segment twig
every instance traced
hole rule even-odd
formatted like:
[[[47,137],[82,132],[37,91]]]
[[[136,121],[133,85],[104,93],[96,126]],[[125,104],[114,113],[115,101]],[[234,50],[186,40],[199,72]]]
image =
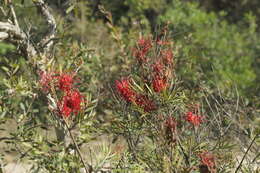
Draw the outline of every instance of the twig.
[[[189,157],[185,152],[183,147],[182,146],[180,141],[179,140],[178,138],[177,141],[179,145],[184,156],[186,165],[189,166],[190,164]]]
[[[1,136],[0,141],[9,140],[15,140],[17,138],[13,137],[2,137]]]
[[[7,17],[7,15],[3,7],[1,6],[0,5],[0,9],[4,16]]]
[[[8,22],[0,22],[0,40],[5,40],[17,46],[19,46],[20,49],[23,54],[28,57],[32,57],[36,55],[37,54],[36,50],[33,45],[28,42],[28,39],[26,35],[19,27],[12,24]]]
[[[9,19],[10,22],[0,22],[0,41],[4,40],[18,47],[19,50],[27,57],[31,58],[37,55],[38,55],[42,57],[45,57],[41,55],[44,55],[49,52],[52,45],[53,45],[56,32],[56,24],[55,20],[53,16],[50,12],[48,7],[44,2],[43,0],[35,0],[33,1],[38,10],[39,10],[46,21],[48,25],[48,30],[42,39],[35,46],[33,43],[30,39],[29,35],[20,28],[19,25],[15,11],[12,3],[9,0],[9,7],[11,11],[12,17],[12,23]],[[1,7],[0,9],[4,15],[6,14],[3,8]],[[38,50],[38,47],[43,48],[41,54]]]
[[[77,152],[83,165],[86,172],[86,173],[90,173],[92,172],[92,168],[91,165],[85,163],[82,155],[78,146],[78,144],[77,144],[75,139],[74,138],[73,134],[72,134],[68,124],[65,118],[63,117],[64,122],[66,127],[73,142],[73,143],[75,146]]]
[[[44,2],[43,0],[35,0],[34,3],[45,19],[48,25],[49,29],[45,35],[39,43],[39,47],[40,45],[44,50],[46,54],[50,49],[51,46],[53,45],[56,32],[56,22],[53,16],[50,12],[48,7]]]
[[[242,165],[243,162],[245,158],[253,144],[259,134],[256,134],[254,138],[251,142],[247,150],[244,155],[237,168],[235,172],[236,173],[237,173]]]
[[[16,14],[14,10],[13,4],[10,2],[9,7],[11,11],[13,17],[13,21],[16,27],[17,26],[19,29],[19,26]]]

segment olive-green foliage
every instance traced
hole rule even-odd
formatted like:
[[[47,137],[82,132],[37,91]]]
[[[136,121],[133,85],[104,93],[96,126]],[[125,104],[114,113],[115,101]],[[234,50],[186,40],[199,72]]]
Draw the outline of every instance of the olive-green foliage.
[[[111,12],[114,17],[116,24],[118,24],[124,27],[126,27],[125,29],[129,30],[128,26],[131,26],[135,24],[140,24],[142,27],[142,29],[148,29],[151,25],[155,25],[155,20],[157,15],[162,12],[162,11],[167,5],[167,1],[165,0],[159,0],[155,1],[149,0],[145,0],[141,1],[137,0],[116,0],[114,1],[104,1],[104,6]]]
[[[249,93],[249,87],[254,85],[256,75],[253,67],[254,59],[257,57],[256,50],[252,48],[252,43],[257,36],[255,20],[254,16],[249,14],[243,18],[244,25],[240,26],[228,23],[225,19],[225,13],[216,14],[212,12],[208,13],[200,9],[196,3],[183,3],[180,1],[174,1],[173,6],[168,7],[166,13],[160,16],[158,22],[170,22],[170,30],[176,41],[176,46],[178,49],[177,58],[182,65],[178,69],[183,76],[190,81],[202,79],[208,83],[216,85],[222,88],[233,83],[244,93]]]
[[[260,11],[259,7],[260,5],[260,1],[256,0],[238,0],[234,1],[226,0],[198,0],[200,1],[196,1],[203,7],[208,10],[220,11],[224,11],[227,12],[227,16],[229,21],[233,23],[240,22],[243,17],[245,13],[252,12],[255,16],[259,17],[260,15]]]
[[[0,43],[0,55],[2,55],[9,51],[14,49],[14,46],[10,44]]]

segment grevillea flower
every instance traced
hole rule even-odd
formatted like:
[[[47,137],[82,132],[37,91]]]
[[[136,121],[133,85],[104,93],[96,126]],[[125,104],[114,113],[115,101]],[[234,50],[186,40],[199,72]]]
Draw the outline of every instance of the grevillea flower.
[[[137,44],[137,48],[133,50],[133,54],[139,62],[139,63],[143,63],[147,61],[147,58],[146,57],[149,51],[152,46],[152,41],[150,39],[146,39],[142,38],[138,40]]]
[[[142,38],[138,40],[138,46],[142,51],[147,52],[152,46],[152,41],[150,39],[146,39]]]
[[[155,92],[160,92],[165,89],[166,89],[167,85],[167,83],[166,79],[165,79],[158,75],[157,75],[153,78],[152,82],[152,86]]]
[[[150,112],[156,110],[157,108],[154,102],[147,97],[147,96],[139,94],[138,96],[137,94],[134,100],[135,103],[139,106],[144,109],[145,112]]]
[[[138,61],[139,63],[143,63],[147,61],[146,56],[147,55],[143,52],[137,49],[134,49],[133,52],[133,54]]]
[[[136,93],[131,89],[130,84],[130,80],[128,79],[123,79],[119,81],[117,79],[116,84],[116,88],[117,90],[120,94],[126,101],[131,102],[135,99]]]
[[[162,46],[165,45],[171,45],[172,43],[172,42],[161,40],[160,39],[156,41],[157,44]]]
[[[40,81],[39,82],[41,86],[43,91],[46,92],[50,89],[50,84],[53,79],[53,73],[51,72],[42,71],[40,72],[39,73],[40,77]]]
[[[167,49],[169,50],[165,50],[160,53],[162,53],[162,57],[163,61],[165,64],[166,65],[171,65],[173,62],[173,53],[171,49]]]
[[[193,114],[193,112],[187,112],[186,117],[185,115],[185,120],[194,125],[195,126],[199,126],[202,122],[203,121],[202,118],[204,117],[197,115]]]
[[[158,75],[162,75],[165,67],[164,68],[164,64],[160,61],[156,61],[158,62],[154,63],[152,67],[153,67],[153,71]]]
[[[213,172],[211,173],[215,172],[215,159],[214,155],[206,151],[201,153],[200,152],[199,156],[201,160],[201,164],[202,166],[206,166],[210,172]]]
[[[63,96],[62,100],[58,104],[60,111],[60,112],[63,116],[68,117],[73,113],[76,115],[81,109],[81,102],[83,101],[83,97],[79,92],[78,90],[70,90],[72,91],[68,91],[65,96]]]
[[[131,89],[130,84],[130,80],[128,79],[123,79],[120,81],[116,80],[116,88],[119,93],[125,100],[129,102],[134,103],[144,109],[144,111],[148,112],[152,111],[156,109],[156,107],[155,103],[146,96],[141,94],[138,94]]]
[[[64,73],[59,76],[58,77],[58,86],[60,90],[64,91],[68,91],[72,89],[74,80],[73,79],[73,75]]]

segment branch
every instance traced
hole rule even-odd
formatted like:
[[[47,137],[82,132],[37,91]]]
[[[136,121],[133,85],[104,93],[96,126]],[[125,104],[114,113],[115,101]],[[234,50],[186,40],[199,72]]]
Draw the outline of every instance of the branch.
[[[15,25],[15,26],[19,27],[18,21],[16,15],[15,11],[14,10],[13,4],[11,3],[9,4],[11,12],[13,17],[13,21]]]
[[[241,167],[243,162],[245,158],[252,146],[255,141],[259,135],[260,134],[256,134],[252,141],[251,142],[244,155],[238,166],[235,171],[235,173],[237,173]]]
[[[56,32],[56,22],[53,16],[50,12],[48,7],[44,2],[43,0],[35,0],[33,1],[37,8],[43,16],[45,19],[48,25],[49,29],[45,35],[39,43],[39,46],[43,48],[45,53],[49,51],[51,46],[53,45]]]
[[[72,134],[66,119],[63,117],[64,122],[67,129],[72,140],[75,147],[76,147],[76,152],[77,150],[78,156],[79,156],[82,163],[86,172],[87,173],[91,173],[92,171],[92,166],[87,163],[86,164],[81,153],[78,145],[75,139],[74,138],[73,134]]]
[[[0,10],[6,18],[7,14],[2,6],[0,6]]]
[[[34,47],[30,42],[26,35],[19,27],[8,22],[0,22],[0,40],[5,40],[17,46],[24,55],[28,57],[32,57],[36,55],[37,53],[36,49]]]
[[[0,41],[2,41],[8,38],[8,34],[5,32],[0,32]]]
[[[33,0],[33,1],[35,5],[42,15],[46,21],[48,25],[48,29],[46,33],[43,37],[38,43],[34,44],[33,43],[30,39],[30,38],[19,26],[16,14],[13,6],[10,0],[9,4],[10,2],[9,7],[11,11],[12,19],[13,22],[0,22],[0,41],[6,41],[13,44],[27,57],[31,58],[37,55],[43,55],[49,52],[52,45],[53,45],[56,32],[56,24],[55,20],[53,16],[50,12],[48,7],[44,2],[43,0]],[[4,9],[2,7],[0,10],[4,13],[5,13]],[[42,49],[42,52],[37,51]]]

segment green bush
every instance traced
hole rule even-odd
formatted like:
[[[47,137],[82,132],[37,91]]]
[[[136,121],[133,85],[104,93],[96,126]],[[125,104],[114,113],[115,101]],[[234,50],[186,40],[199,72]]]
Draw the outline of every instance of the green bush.
[[[167,8],[166,14],[160,16],[158,22],[170,22],[170,31],[172,32],[172,36],[176,41],[176,47],[178,48],[177,57],[180,64],[178,70],[182,76],[190,81],[199,80],[207,83],[207,85],[223,89],[234,84],[236,85],[244,96],[249,96],[246,94],[250,94],[250,87],[255,85],[256,74],[253,66],[257,53],[255,49],[252,49],[252,44],[257,36],[255,21],[253,15],[247,15],[243,20],[245,24],[243,27],[229,23],[223,19],[225,17],[225,13],[216,14],[212,12],[208,13],[200,9],[196,3],[183,3],[180,1],[174,1],[171,7]]]

